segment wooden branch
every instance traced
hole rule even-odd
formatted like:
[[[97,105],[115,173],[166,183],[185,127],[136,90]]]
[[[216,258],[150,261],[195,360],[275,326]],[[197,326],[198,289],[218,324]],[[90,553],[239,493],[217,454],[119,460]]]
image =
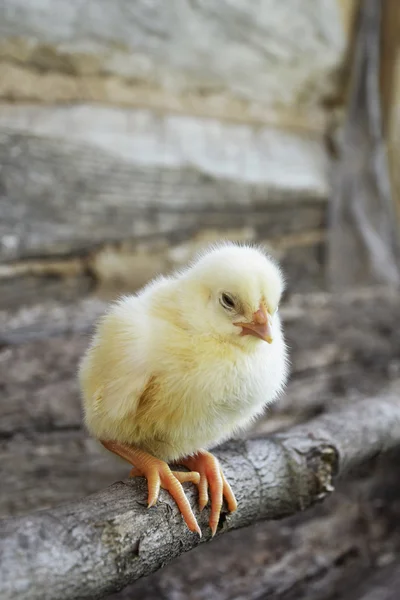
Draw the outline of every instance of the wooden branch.
[[[98,598],[155,571],[179,555],[210,539],[206,510],[198,517],[203,530],[202,540],[187,530],[175,505],[166,492],[162,492],[157,506],[149,511],[146,507],[146,483],[141,479],[116,483],[105,490],[69,505],[18,518],[0,521],[0,597],[4,600],[15,599],[44,600]],[[282,518],[304,509],[321,500],[333,490],[332,482],[335,474],[341,474],[377,454],[400,444],[400,397],[388,397],[358,402],[338,413],[324,416],[274,437],[230,443],[217,453],[239,501],[239,510],[231,515],[222,513],[219,534],[242,527],[259,520]],[[193,507],[196,502],[196,492],[191,487],[187,494]]]

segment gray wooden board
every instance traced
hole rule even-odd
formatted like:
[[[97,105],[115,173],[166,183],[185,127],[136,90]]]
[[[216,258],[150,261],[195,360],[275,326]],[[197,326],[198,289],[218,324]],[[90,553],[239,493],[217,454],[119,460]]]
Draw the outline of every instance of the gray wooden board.
[[[84,252],[99,244],[154,237],[176,243],[203,229],[217,228],[221,230],[253,228],[259,238],[266,239],[322,228],[326,203],[317,197],[304,195],[292,203],[295,193],[287,193],[276,191],[275,196],[278,201],[273,202],[274,192],[266,187],[211,176],[189,167],[179,169],[138,165],[88,145],[15,133],[0,132],[0,188],[1,210],[0,235],[3,240],[0,257],[3,261],[32,256],[46,256]]]
[[[179,266],[201,245],[224,238],[265,243],[281,261],[293,288],[300,292],[324,286],[324,262],[323,243],[325,234],[326,194],[310,190],[277,189],[262,183],[252,183],[207,173],[187,164],[179,167],[140,164],[91,144],[63,137],[56,139],[24,131],[18,132],[0,127],[0,308],[31,304],[47,298],[65,298],[71,300],[85,296],[91,287],[106,280],[125,284],[132,289],[143,284],[152,275]],[[105,251],[112,254],[112,259],[104,260]]]

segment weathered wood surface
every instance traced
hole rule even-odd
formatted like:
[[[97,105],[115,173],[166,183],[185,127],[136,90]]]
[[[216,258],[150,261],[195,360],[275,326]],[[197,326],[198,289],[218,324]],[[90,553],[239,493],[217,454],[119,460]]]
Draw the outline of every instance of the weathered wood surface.
[[[199,536],[188,531],[177,508],[167,493],[163,492],[155,511],[146,509],[146,485],[143,480],[135,479],[114,486],[74,504],[24,517],[9,519],[1,522],[0,549],[0,592],[5,600],[14,598],[56,600],[62,595],[65,599],[96,598],[149,574],[200,543]],[[238,500],[238,510],[230,515],[223,512],[219,533],[240,528],[260,520],[281,518],[303,510],[321,500],[332,491],[333,477],[363,464],[366,460],[400,445],[400,398],[398,394],[385,397],[360,401],[334,414],[321,416],[303,425],[295,427],[285,433],[268,438],[231,443],[217,453]],[[209,539],[206,509],[198,519],[205,530],[202,541]],[[196,496],[193,489],[188,494],[193,506]]]
[[[349,1],[344,9],[341,0],[327,0],[323,3],[267,0],[254,4],[244,1],[216,4],[211,1],[158,3],[93,0],[73,3],[63,0],[47,3],[4,0],[0,7],[0,265],[0,306],[26,305],[53,295],[70,299],[83,297],[93,285],[122,285],[132,290],[156,273],[181,264],[199,245],[222,238],[266,242],[283,264],[297,291],[321,289],[324,283],[325,212],[329,191],[329,155],[325,139],[342,86],[340,77],[355,1]]]
[[[400,177],[398,168],[400,153],[400,37],[400,4],[395,0],[382,0],[382,31],[381,74],[382,116],[391,177],[391,186],[392,196],[396,205],[398,224],[400,224]]]
[[[56,103],[99,102],[117,105],[148,106],[156,110],[201,114],[225,119],[285,121],[297,122],[313,129],[324,121],[325,109],[323,102],[336,88],[335,72],[341,65],[346,43],[346,31],[354,1],[348,0],[346,9],[342,11],[342,0],[328,0],[317,4],[312,0],[287,0],[284,5],[278,0],[262,0],[256,4],[240,0],[215,4],[212,0],[168,2],[156,2],[116,0],[111,4],[103,0],[76,1],[56,0],[45,4],[35,0],[3,0],[0,7],[0,98],[7,101]]]
[[[381,63],[381,48],[385,33],[382,23],[383,2],[372,0],[364,0],[361,6],[350,79],[349,104],[338,146],[338,159],[334,175],[328,234],[328,269],[330,289],[338,291],[357,285],[377,284],[400,285],[400,251],[395,202],[392,193],[385,135],[380,84],[382,78]]]
[[[323,286],[321,245],[325,236],[324,230],[327,194],[327,162],[321,137],[309,140],[286,133],[278,156],[274,130],[184,118],[154,116],[147,111],[134,112],[102,108],[72,107],[45,108],[33,107],[0,107],[0,287],[0,307],[33,302],[49,294],[83,296],[94,281],[104,285],[124,285],[131,289],[138,287],[155,274],[183,264],[199,247],[222,238],[264,242],[284,264],[290,280],[298,282],[298,291]]]

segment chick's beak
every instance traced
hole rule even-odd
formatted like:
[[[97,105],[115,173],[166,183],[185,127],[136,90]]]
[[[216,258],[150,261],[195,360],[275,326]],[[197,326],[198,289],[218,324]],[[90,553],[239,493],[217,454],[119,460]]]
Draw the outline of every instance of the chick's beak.
[[[252,322],[248,323],[237,323],[237,325],[241,325],[242,329],[241,335],[252,335],[261,339],[271,344],[273,340],[272,333],[272,321],[271,317],[269,313],[264,306],[261,305],[259,309],[253,314],[253,318]]]

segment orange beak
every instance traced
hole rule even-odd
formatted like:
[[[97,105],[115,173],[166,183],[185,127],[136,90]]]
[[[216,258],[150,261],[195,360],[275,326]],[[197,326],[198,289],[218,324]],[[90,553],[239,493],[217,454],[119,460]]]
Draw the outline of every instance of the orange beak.
[[[252,335],[261,339],[271,344],[273,340],[272,335],[272,320],[270,315],[264,306],[260,304],[260,308],[253,314],[253,321],[249,323],[235,323],[235,325],[242,327],[242,331],[240,335]]]

